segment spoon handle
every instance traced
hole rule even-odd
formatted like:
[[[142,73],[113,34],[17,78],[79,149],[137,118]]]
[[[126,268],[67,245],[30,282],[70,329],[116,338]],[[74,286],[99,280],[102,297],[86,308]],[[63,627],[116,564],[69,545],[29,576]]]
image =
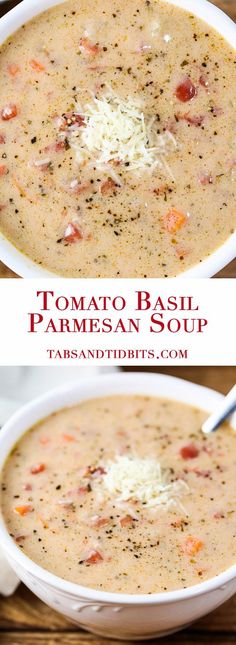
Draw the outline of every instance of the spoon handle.
[[[236,384],[233,387],[224,399],[223,399],[218,408],[202,425],[202,430],[206,435],[216,430],[227,417],[229,417],[236,409]]]

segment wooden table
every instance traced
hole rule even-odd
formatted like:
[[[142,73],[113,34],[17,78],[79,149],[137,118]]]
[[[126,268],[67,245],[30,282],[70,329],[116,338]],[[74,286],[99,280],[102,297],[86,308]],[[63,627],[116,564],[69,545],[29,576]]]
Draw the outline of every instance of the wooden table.
[[[0,597],[0,645],[106,645],[107,640],[87,633],[75,627],[54,611],[50,609],[34,596],[24,585],[20,585],[14,596],[6,599]],[[220,608],[196,623],[190,628],[184,631],[163,639],[151,641],[157,645],[208,645],[214,640],[215,645],[231,645],[236,642],[236,596]],[[235,382],[236,371],[235,367],[183,367],[175,368],[154,368],[152,371],[170,374],[214,388],[225,393],[232,387]],[[109,641],[114,645],[119,641]],[[125,645],[129,645],[128,640]]]
[[[218,6],[227,12],[230,17],[236,20],[236,0],[212,0],[212,3]],[[231,278],[236,277],[236,260],[235,260],[222,270],[216,277]],[[17,277],[13,272],[0,262],[0,278],[6,278]],[[2,6],[0,4],[0,16],[2,16],[5,12],[13,7],[19,3],[19,0],[10,0]],[[197,2],[197,0],[194,1]]]

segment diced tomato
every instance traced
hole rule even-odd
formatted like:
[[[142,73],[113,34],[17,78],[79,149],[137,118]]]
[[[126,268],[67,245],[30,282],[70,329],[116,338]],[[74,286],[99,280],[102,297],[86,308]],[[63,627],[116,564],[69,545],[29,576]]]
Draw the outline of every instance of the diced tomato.
[[[175,249],[176,254],[179,259],[182,260],[187,256],[189,255],[190,251],[187,249],[181,246],[176,246]]]
[[[203,173],[199,176],[199,181],[201,185],[205,186],[206,185],[213,184],[213,176],[211,174]]]
[[[66,242],[73,243],[77,241],[84,239],[82,238],[84,237],[82,232],[81,229],[74,224],[73,223],[69,223],[65,229],[63,237]]]
[[[73,129],[74,126],[79,127],[86,126],[85,122],[84,117],[77,113],[73,112],[69,112],[64,114],[63,113],[62,117],[57,117],[57,126],[60,131],[64,131],[66,128],[69,129]]]
[[[69,434],[63,434],[63,439],[67,442],[75,442],[76,440],[74,436]]]
[[[23,535],[17,535],[19,536],[15,536],[15,541],[18,543],[20,543],[25,540],[27,536]]]
[[[97,516],[95,516],[91,518],[91,525],[96,528],[99,528],[108,525],[110,522],[110,518],[104,518]]]
[[[224,110],[221,108],[215,106],[212,108],[212,112],[213,116],[222,116],[224,114]]]
[[[40,437],[39,441],[41,445],[47,445],[50,441],[50,439],[46,437]]]
[[[21,516],[25,516],[25,515],[34,511],[34,509],[32,505],[28,504],[29,505],[23,505],[15,507],[14,510],[15,513]]]
[[[74,501],[70,499],[62,499],[57,501],[57,505],[58,505],[66,509],[70,509],[74,508]]]
[[[35,475],[40,473],[44,472],[46,467],[45,464],[41,463],[40,463],[33,465],[30,470],[31,474]]]
[[[183,114],[177,113],[175,116],[176,120],[178,121],[182,120],[186,122],[191,125],[193,125],[197,127],[199,127],[203,124],[205,116],[190,116],[189,113],[185,113]]]
[[[139,47],[138,47],[136,51],[138,52],[136,53],[143,53],[147,52],[146,53],[152,49],[152,45],[150,44],[145,43],[141,43]]]
[[[30,65],[32,68],[34,70],[38,72],[44,72],[45,70],[45,69],[44,65],[40,62],[34,59],[33,59],[29,61]]]
[[[64,141],[57,141],[48,145],[44,148],[44,152],[54,152],[58,153],[66,150],[67,148],[68,147],[66,142]]]
[[[190,444],[185,446],[180,449],[180,454],[181,456],[184,460],[193,459],[199,456],[199,450],[194,444]]]
[[[169,188],[168,184],[163,184],[158,187],[153,189],[153,192],[157,195],[165,194],[168,190]]]
[[[211,475],[211,471],[209,470],[204,470],[196,468],[194,468],[193,471],[197,476],[198,477],[209,478]]]
[[[185,224],[187,220],[187,216],[182,212],[174,208],[167,212],[164,218],[163,218],[166,230],[170,233],[175,233]]]
[[[78,488],[76,491],[77,494],[79,495],[83,495],[89,492],[91,492],[91,488],[89,484],[87,486],[83,486]]]
[[[195,537],[190,536],[188,537],[187,537],[183,546],[183,550],[187,555],[192,556],[197,554],[203,547],[203,542],[199,539]]]
[[[81,183],[76,179],[71,181],[67,188],[67,190],[71,193],[75,195],[77,195],[81,194],[85,192],[89,189],[91,189],[91,185],[90,182],[85,182]]]
[[[0,133],[0,144],[5,144],[6,140],[6,138],[4,134],[2,133]]]
[[[120,524],[122,528],[131,526],[133,525],[135,520],[134,519],[131,515],[128,515],[123,518],[121,518],[120,523]]]
[[[32,162],[32,166],[36,168],[40,171],[42,172],[46,172],[48,170],[52,167],[52,163],[50,159],[48,158],[44,158],[46,159],[37,159]]]
[[[100,52],[101,51],[99,46],[95,44],[94,44],[87,38],[82,38],[79,43],[79,48],[81,52],[89,56],[93,56],[93,57],[97,56]]]
[[[12,64],[9,64],[7,69],[10,76],[15,77],[20,71],[20,66],[14,63],[10,63]]]
[[[23,484],[22,489],[25,491],[32,491],[32,485],[29,483],[25,483],[27,484]]]
[[[16,117],[18,113],[17,106],[14,104],[10,103],[7,105],[1,110],[0,115],[2,120],[6,121],[11,120],[11,119]]]
[[[103,560],[104,559],[100,552],[96,550],[92,550],[89,555],[85,558],[82,560],[88,564],[95,564]]]
[[[225,517],[224,513],[222,512],[216,512],[215,514],[214,512],[213,518],[216,519],[224,519]]]
[[[197,89],[193,83],[190,77],[186,77],[177,87],[175,91],[175,95],[178,100],[185,103],[191,101],[197,94]]]
[[[0,165],[0,177],[4,176],[8,174],[8,169],[6,165]]]
[[[117,187],[117,185],[113,179],[109,177],[102,185],[101,188],[101,194],[104,195],[110,194],[114,192]]]
[[[180,520],[177,520],[171,523],[171,527],[176,528],[174,529],[182,528],[184,525],[184,520],[178,519]]]
[[[205,89],[209,91],[209,81],[207,77],[203,75],[201,75],[199,79],[199,82],[201,86],[205,88]]]
[[[89,468],[91,476],[95,478],[98,477],[102,476],[102,475],[106,474],[106,470],[102,467],[99,467],[95,468]]]
[[[203,447],[203,451],[210,456],[212,456],[214,452],[211,446],[207,445],[204,445]]]

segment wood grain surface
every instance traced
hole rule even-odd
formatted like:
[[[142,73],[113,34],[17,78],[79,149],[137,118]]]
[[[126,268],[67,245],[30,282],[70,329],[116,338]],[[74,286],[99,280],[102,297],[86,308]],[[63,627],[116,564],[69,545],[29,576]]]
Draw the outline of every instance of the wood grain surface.
[[[236,20],[236,0],[212,0],[212,3],[224,10],[230,17]],[[236,259],[223,269],[216,277],[229,278],[236,278]],[[0,262],[0,278],[6,278],[17,277],[13,272]],[[12,8],[20,2],[14,1],[8,1],[1,5],[0,6],[0,16],[4,15],[4,13]],[[38,0],[38,1],[40,5],[40,0]],[[198,0],[193,0],[196,2]]]

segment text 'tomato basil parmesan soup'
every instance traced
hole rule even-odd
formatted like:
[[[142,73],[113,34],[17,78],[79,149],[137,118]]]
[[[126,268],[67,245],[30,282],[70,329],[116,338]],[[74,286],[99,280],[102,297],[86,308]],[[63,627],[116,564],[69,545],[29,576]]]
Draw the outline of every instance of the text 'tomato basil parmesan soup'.
[[[216,31],[190,13],[161,0],[69,0],[40,15],[17,31],[0,49],[0,146],[1,154],[0,177],[0,227],[3,233],[18,249],[48,270],[64,276],[103,277],[172,277],[200,262],[220,246],[234,230],[236,219],[235,181],[236,171],[235,131],[236,127],[236,53]]]
[[[234,487],[236,464],[236,433],[228,424],[207,438],[200,429],[206,413],[198,409],[173,401],[143,396],[114,396],[82,402],[75,407],[56,412],[28,431],[14,448],[3,469],[1,503],[4,518],[10,534],[21,550],[39,565],[62,578],[87,587],[119,593],[152,593],[189,587],[216,575],[236,562],[236,495]]]

